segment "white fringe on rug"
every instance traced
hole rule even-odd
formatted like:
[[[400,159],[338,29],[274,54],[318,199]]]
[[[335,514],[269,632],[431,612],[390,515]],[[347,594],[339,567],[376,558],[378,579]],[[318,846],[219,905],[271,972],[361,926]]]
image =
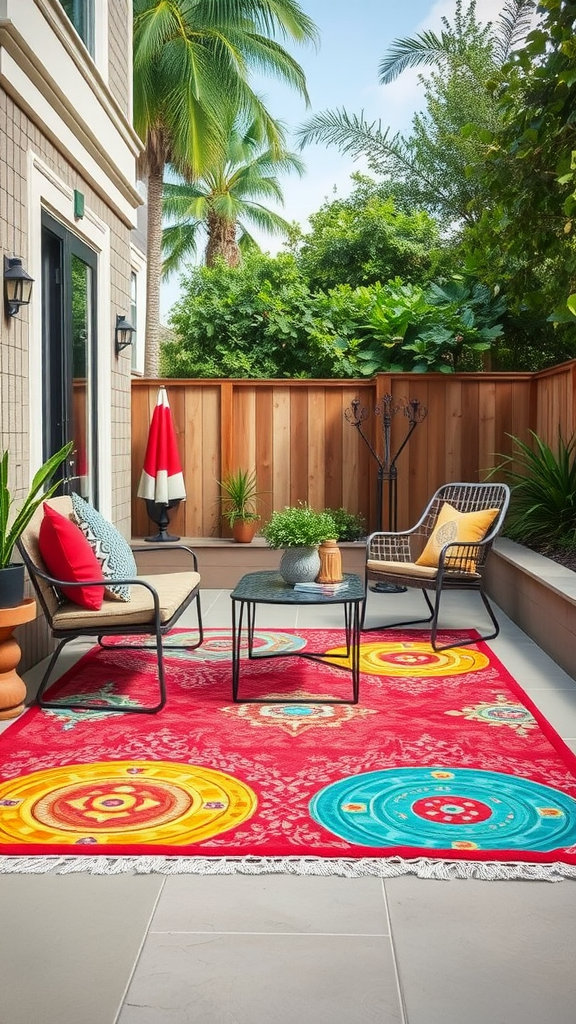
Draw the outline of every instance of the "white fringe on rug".
[[[157,857],[153,856],[129,857],[84,856],[66,857],[7,857],[0,857],[0,874],[69,874],[83,872],[95,875],[140,874],[250,875],[283,874],[307,876],[374,877],[389,878],[409,874],[422,878],[450,881],[454,879],[505,880],[530,880],[556,882],[566,879],[576,879],[576,867],[558,862],[547,864],[512,862],[494,862],[450,861],[421,858],[410,860],[399,858],[380,859],[250,858]]]

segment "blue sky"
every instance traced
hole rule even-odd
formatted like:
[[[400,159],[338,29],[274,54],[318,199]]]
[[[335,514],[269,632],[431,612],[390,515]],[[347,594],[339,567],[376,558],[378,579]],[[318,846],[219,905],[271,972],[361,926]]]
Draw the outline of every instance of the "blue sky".
[[[418,72],[409,70],[388,86],[378,85],[378,67],[380,60],[395,39],[414,35],[426,29],[440,30],[442,16],[453,19],[456,0],[355,0],[301,0],[301,6],[313,18],[320,32],[319,49],[289,46],[290,50],[305,71],[311,105],[308,110],[300,97],[277,83],[265,80],[257,86],[272,114],[284,123],[288,131],[288,144],[296,149],[289,132],[313,114],[325,110],[345,107],[351,114],[363,112],[369,120],[380,119],[394,131],[409,131],[413,114],[422,107],[422,89],[418,81]],[[336,149],[316,145],[305,148],[301,155],[307,168],[304,178],[287,177],[282,181],[285,201],[280,213],[289,221],[298,221],[306,231],[308,216],[320,207],[325,199],[349,194],[351,189],[350,174],[363,166],[339,154]],[[180,290],[177,275],[162,288],[161,316],[164,321],[172,304],[177,300]],[[484,21],[496,19],[505,0],[477,0],[477,17]],[[282,247],[280,240],[263,236],[258,239],[264,249],[275,252]]]

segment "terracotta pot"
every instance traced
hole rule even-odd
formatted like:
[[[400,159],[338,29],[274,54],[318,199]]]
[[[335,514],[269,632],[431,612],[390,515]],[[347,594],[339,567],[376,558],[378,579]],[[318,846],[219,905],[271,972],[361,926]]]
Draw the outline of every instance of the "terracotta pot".
[[[249,543],[253,540],[258,524],[258,520],[244,520],[238,519],[233,523],[232,532],[234,540],[240,543]]]

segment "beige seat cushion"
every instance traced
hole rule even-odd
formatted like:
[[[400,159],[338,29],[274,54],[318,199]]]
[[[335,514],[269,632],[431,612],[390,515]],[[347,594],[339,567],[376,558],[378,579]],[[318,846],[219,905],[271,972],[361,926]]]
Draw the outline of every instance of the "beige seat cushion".
[[[133,583],[130,602],[123,603],[109,599],[105,600],[100,611],[88,611],[70,602],[63,603],[53,614],[53,629],[74,630],[81,632],[82,628],[95,629],[101,628],[154,624],[154,609],[152,593],[146,588]],[[190,593],[200,582],[200,575],[195,572],[178,572],[137,577],[153,586],[159,595],[161,622],[166,624]]]
[[[418,576],[416,577],[431,579],[437,576],[438,569],[425,567],[412,562],[386,561],[373,560],[367,559],[367,569],[377,572],[396,575]]]
[[[419,579],[435,579],[438,574],[438,568],[426,566],[411,562],[367,560],[367,567],[369,571],[390,575],[411,577]],[[455,572],[445,571],[444,578],[449,577],[460,577],[462,578],[479,577],[478,572]]]

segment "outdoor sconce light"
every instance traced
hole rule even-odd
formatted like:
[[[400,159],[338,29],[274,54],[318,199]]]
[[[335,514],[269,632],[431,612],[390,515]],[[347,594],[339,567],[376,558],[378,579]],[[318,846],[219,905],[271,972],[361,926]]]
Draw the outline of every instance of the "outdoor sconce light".
[[[115,342],[115,349],[117,357],[123,349],[131,345],[133,340],[133,336],[137,329],[126,319],[125,314],[116,314]]]
[[[30,304],[32,287],[34,280],[24,269],[20,258],[4,256],[4,293],[6,314],[10,317],[17,315],[21,306]]]

